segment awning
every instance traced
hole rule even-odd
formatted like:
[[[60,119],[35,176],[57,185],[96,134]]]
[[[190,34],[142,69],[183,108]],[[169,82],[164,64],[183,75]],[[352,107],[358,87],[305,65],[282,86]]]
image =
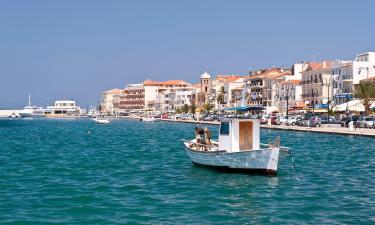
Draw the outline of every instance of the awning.
[[[375,110],[375,100],[370,106],[371,111],[372,110]]]
[[[238,106],[240,107],[236,107],[224,108],[224,110],[229,111],[260,111],[266,109],[262,106]]]
[[[364,112],[365,110],[365,108],[362,103],[361,100],[353,100],[346,103],[341,104],[333,107],[332,110],[338,112],[343,112],[349,110],[347,111]]]
[[[319,113],[327,113],[328,112],[327,109],[315,109],[314,112]]]

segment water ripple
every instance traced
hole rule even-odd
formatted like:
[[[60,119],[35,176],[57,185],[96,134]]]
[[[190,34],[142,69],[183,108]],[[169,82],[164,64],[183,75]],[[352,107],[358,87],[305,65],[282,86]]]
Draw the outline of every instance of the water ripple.
[[[293,148],[298,171],[294,171],[288,156],[280,163],[278,177],[266,177],[224,173],[193,166],[186,155],[180,140],[193,137],[194,124],[162,123],[144,123],[137,121],[114,121],[106,126],[100,126],[86,120],[46,120],[22,120],[0,121],[0,223],[19,224],[40,224],[49,223],[72,224],[119,224],[126,223],[171,224],[181,223],[196,224],[232,224],[329,223],[339,224],[356,223],[375,223],[375,187],[374,176],[375,172],[374,139],[362,137],[352,137],[311,133],[262,130],[262,142],[269,142],[277,136],[281,136],[282,144]]]

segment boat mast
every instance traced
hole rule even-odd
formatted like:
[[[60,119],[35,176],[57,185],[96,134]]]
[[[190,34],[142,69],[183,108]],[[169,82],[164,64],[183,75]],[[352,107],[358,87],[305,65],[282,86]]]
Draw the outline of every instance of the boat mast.
[[[31,106],[31,96],[29,92],[28,101],[28,106]]]

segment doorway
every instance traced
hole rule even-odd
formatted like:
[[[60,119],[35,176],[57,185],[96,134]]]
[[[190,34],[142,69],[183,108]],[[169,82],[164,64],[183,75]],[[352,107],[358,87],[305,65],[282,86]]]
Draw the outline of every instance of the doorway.
[[[250,150],[252,149],[253,139],[253,122],[251,121],[247,121],[245,122],[239,122],[239,144],[240,150]]]

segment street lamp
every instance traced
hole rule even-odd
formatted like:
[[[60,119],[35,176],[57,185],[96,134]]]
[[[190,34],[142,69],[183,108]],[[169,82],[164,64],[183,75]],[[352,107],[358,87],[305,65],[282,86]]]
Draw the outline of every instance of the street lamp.
[[[289,90],[292,90],[293,92],[294,88],[293,85],[290,89],[289,86],[290,85],[286,84],[286,88],[284,88],[286,89],[282,88],[284,94],[284,98],[286,98],[286,117],[288,120],[289,116]]]
[[[313,93],[312,92],[313,98],[313,114],[315,111],[314,112],[315,109],[315,93],[317,95],[319,91],[317,90],[319,89],[316,88],[312,89]]]
[[[328,124],[330,123],[330,119],[329,115],[330,109],[330,87],[332,83],[331,80],[331,78],[327,79],[328,78],[323,78],[322,81],[322,85],[326,85],[328,87],[327,106],[328,120]],[[323,82],[324,81],[326,82]]]

